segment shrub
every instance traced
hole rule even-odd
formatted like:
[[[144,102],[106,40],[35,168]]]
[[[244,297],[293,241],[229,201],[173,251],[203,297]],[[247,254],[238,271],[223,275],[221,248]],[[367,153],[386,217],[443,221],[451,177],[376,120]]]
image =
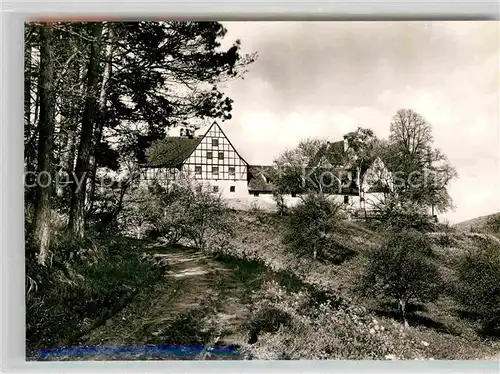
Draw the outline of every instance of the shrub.
[[[492,241],[484,241],[480,248],[476,247],[468,251],[459,261],[457,272],[458,274],[458,280],[455,289],[455,294],[456,298],[462,305],[468,311],[477,316],[481,323],[482,327],[483,333],[490,335],[500,336],[500,246]]]
[[[124,213],[124,217],[129,223],[129,227],[135,227],[138,232],[146,231],[151,236],[163,236],[172,246],[182,241],[189,241],[191,245],[202,251],[210,246],[215,247],[221,247],[225,245],[231,232],[229,221],[229,211],[220,195],[209,192],[206,187],[187,178],[183,178],[167,186],[163,186],[156,182],[149,186],[147,190],[139,189],[135,192],[130,207]]]
[[[398,303],[400,312],[406,326],[408,325],[406,314],[408,303],[413,300],[423,302],[432,301],[437,298],[442,281],[436,264],[431,261],[430,256],[432,252],[429,241],[423,234],[410,230],[405,230],[397,232],[390,232],[384,244],[369,252],[367,264],[359,286],[361,293],[365,295],[372,295],[395,299]]]
[[[272,192],[273,200],[275,201],[278,213],[281,217],[287,213],[288,207],[286,204],[285,194],[277,188],[274,188]]]
[[[278,331],[281,327],[286,327],[290,326],[291,322],[291,318],[290,314],[282,310],[275,308],[270,307],[260,311],[255,315],[251,321],[249,328],[249,344],[252,344],[256,342],[260,333],[267,332],[274,333]]]
[[[425,208],[421,206],[417,203],[412,201],[405,201],[404,199],[395,197],[388,197],[383,203],[377,204],[376,208],[380,211],[380,219],[385,225],[391,229],[395,229],[416,230],[422,232],[434,231],[435,227],[435,223],[434,218],[428,215]]]
[[[226,246],[231,230],[229,212],[225,203],[220,195],[214,194],[204,189],[193,194],[193,200],[188,203],[187,214],[185,225],[188,239],[191,239],[197,249],[204,250],[209,248],[212,250]]]
[[[487,219],[486,226],[489,230],[492,233],[496,235],[500,235],[500,214],[496,214],[491,216]]]
[[[285,236],[285,242],[290,245],[293,250],[300,254],[311,254],[314,260],[317,258],[318,254],[322,255],[330,245],[328,238],[329,234],[334,230],[340,209],[340,205],[328,199],[322,194],[311,193],[302,198],[301,202],[292,209],[287,224]]]
[[[181,239],[186,237],[188,228],[187,226],[189,217],[189,206],[194,199],[194,193],[193,189],[183,185],[174,184],[168,188],[164,188],[156,183],[149,187],[147,198],[141,205],[146,216],[146,220],[152,228],[149,232],[155,231],[160,235],[166,238],[169,244],[176,245]]]
[[[318,303],[313,302],[314,295],[309,292],[290,293],[273,281],[264,285],[261,291],[255,295],[254,318],[253,326],[261,326],[258,336],[251,335],[249,343],[242,345],[241,350],[247,358],[256,359],[379,359],[390,353],[397,353],[406,356],[409,352],[403,347],[405,343],[400,343],[396,352],[395,341],[399,336],[386,330],[374,322],[372,318],[359,308],[340,306],[336,303],[332,306],[329,301]]]

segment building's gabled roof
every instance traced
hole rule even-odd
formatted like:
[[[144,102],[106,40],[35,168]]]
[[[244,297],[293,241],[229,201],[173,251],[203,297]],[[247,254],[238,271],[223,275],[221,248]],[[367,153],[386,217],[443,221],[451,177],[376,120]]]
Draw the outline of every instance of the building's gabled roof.
[[[227,140],[237,155],[242,159],[244,163],[248,165],[244,158],[240,155],[220,126],[215,121],[206,131],[204,135],[190,138],[183,136],[170,136],[163,139],[155,141],[148,150],[147,158],[147,162],[141,166],[146,167],[161,167],[170,168],[179,167],[187,160],[213,127],[216,126]]]
[[[348,154],[344,150],[344,141],[333,142],[329,143],[325,153],[325,157],[328,162],[333,165],[337,166],[341,166],[345,168],[349,168],[348,161]]]
[[[169,137],[154,142],[148,150],[148,159],[146,165],[142,166],[173,168],[178,167],[189,157],[199,144],[204,137],[200,136],[192,138],[184,137]]]
[[[272,182],[273,174],[275,171],[275,167],[267,165],[263,166],[255,165],[248,165],[248,190],[251,192],[271,192],[274,186]]]

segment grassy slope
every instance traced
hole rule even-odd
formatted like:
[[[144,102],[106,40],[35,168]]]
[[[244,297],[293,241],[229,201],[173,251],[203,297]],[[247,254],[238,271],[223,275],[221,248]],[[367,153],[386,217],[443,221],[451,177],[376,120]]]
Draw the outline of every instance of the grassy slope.
[[[487,224],[490,219],[500,216],[500,212],[495,214],[487,215],[479,217],[478,217],[468,220],[455,224],[454,227],[459,230],[466,231],[475,230],[473,229],[480,230],[488,230]]]
[[[281,224],[278,217],[267,215],[238,214],[235,220],[239,224],[238,237],[234,244],[237,252],[241,257],[262,259],[272,269],[288,269],[299,276],[303,281],[339,294],[345,299],[347,304],[364,306],[378,322],[400,331],[401,326],[393,318],[382,310],[373,302],[357,299],[352,290],[362,270],[364,262],[363,252],[380,242],[380,236],[361,223],[345,222],[335,237],[336,244],[346,246],[356,252],[356,256],[340,265],[323,264],[305,259],[298,259],[284,248],[280,239]],[[400,344],[401,351],[416,357],[428,357],[446,359],[486,358],[498,356],[498,344],[485,341],[476,335],[473,324],[460,317],[459,309],[450,296],[445,292],[436,304],[423,305],[419,306],[421,310],[415,312],[409,323],[413,326],[404,338],[397,337],[386,329],[388,339],[397,339],[394,344]],[[444,248],[435,245],[437,260],[440,264],[443,274],[450,282],[453,278],[453,260],[457,254],[472,245],[478,245],[471,234],[452,233],[454,245]],[[415,346],[413,354],[402,346]],[[371,330],[372,326],[368,325],[363,327]],[[430,343],[427,347],[422,341]]]

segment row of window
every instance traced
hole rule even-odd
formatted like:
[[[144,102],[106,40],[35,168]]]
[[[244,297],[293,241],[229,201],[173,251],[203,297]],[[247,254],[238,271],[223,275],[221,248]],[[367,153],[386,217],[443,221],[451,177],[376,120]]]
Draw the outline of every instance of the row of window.
[[[209,159],[213,159],[213,152],[210,152],[210,151],[206,153],[206,158]],[[224,152],[218,152],[218,158],[219,160],[223,160],[224,158]]]
[[[212,175],[218,175],[219,173],[219,167],[217,166],[212,166]],[[200,166],[195,166],[195,174],[200,175],[202,174],[202,167]],[[235,175],[235,167],[228,167],[229,175]]]
[[[219,186],[213,186],[213,187],[212,191],[216,193],[219,192]],[[230,192],[235,192],[235,186],[230,186]],[[198,186],[197,189],[198,192],[201,192],[202,188],[202,186]]]

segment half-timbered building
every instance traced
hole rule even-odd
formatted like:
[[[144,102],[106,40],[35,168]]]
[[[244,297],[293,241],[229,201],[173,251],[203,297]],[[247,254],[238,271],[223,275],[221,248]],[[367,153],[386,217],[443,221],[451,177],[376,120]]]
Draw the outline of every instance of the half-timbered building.
[[[174,180],[181,175],[185,175],[209,187],[214,192],[219,192],[225,196],[231,197],[244,196],[248,195],[248,164],[235,148],[219,125],[215,121],[203,136],[195,136],[193,130],[181,128],[178,136],[168,136],[164,139],[153,143],[147,154],[148,161],[142,165],[143,179]]]

